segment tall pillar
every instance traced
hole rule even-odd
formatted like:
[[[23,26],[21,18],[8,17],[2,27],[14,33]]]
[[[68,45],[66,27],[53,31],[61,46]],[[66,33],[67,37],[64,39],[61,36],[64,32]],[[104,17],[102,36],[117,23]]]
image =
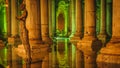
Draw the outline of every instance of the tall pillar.
[[[76,2],[76,7],[75,5],[76,9],[76,16],[75,14],[76,18],[76,31],[74,35],[71,39],[71,41],[77,41],[81,39],[82,37],[82,29],[83,31],[82,26],[82,0],[76,0],[75,4]]]
[[[52,44],[52,40],[49,36],[49,16],[48,12],[49,14],[48,9],[48,0],[40,0],[41,12],[41,19],[42,33],[42,40],[46,42],[47,43]],[[50,23],[50,25],[51,25],[51,24]]]
[[[48,8],[49,14],[48,12],[49,16],[49,34],[52,38],[53,33],[52,26],[53,25],[52,22],[52,0],[48,0]]]
[[[40,15],[40,5],[39,0],[31,0],[33,1],[29,0],[26,0],[26,7],[28,14],[26,21],[26,28],[28,29],[29,33],[29,40],[31,44],[42,43],[44,43],[42,41],[41,32],[41,28]]]
[[[120,18],[120,12],[119,14],[120,8],[119,9],[120,5],[120,3],[119,5],[120,0],[113,0],[113,8],[112,6],[113,10],[113,11],[112,15],[113,13],[112,17],[113,15],[112,20],[112,37],[110,41],[106,46],[107,47],[102,48],[99,55],[98,56],[97,60],[98,62],[102,62],[112,64],[120,64],[120,32],[119,34],[120,30],[119,27],[120,29],[120,24],[119,26],[120,22],[119,24]]]
[[[85,19],[84,17],[85,21],[84,19],[85,23],[84,25],[85,29],[84,27],[85,31],[84,34],[84,38],[77,43],[77,48],[83,52],[84,58],[84,68],[96,68],[96,59],[97,53],[101,47],[102,44],[100,43],[102,42],[97,39],[95,33],[96,35],[95,27],[96,29],[95,25],[96,27],[96,20],[95,5],[95,0],[85,0],[85,13],[84,11],[85,15]]]
[[[17,9],[16,5],[17,7],[16,0],[11,0],[11,32],[12,36],[14,36],[18,35],[18,31],[19,27],[18,29],[18,23],[16,19],[17,13]]]
[[[112,0],[106,0],[106,23],[107,27],[106,25],[107,30],[106,30],[108,35],[111,36],[112,36]]]
[[[75,0],[70,0],[70,5],[69,10],[70,8],[69,13],[69,20],[71,21],[69,21],[71,25],[70,24],[71,37],[74,35],[75,31]]]
[[[107,37],[106,26],[106,0],[101,0],[101,8],[100,6],[101,13],[101,17],[100,15],[101,19],[101,20],[100,24],[101,22],[100,27],[100,32],[98,36],[98,38],[102,41],[103,45],[104,46],[105,46]]]
[[[9,68],[17,68],[15,67],[19,68],[18,60],[16,60],[20,58],[14,53],[14,48],[17,47],[18,44],[20,44],[20,40],[18,36],[19,32],[18,34],[19,30],[18,23],[16,18],[17,14],[17,6],[16,2],[18,1],[14,0],[10,0],[9,2],[9,6],[7,7],[11,8],[11,9],[8,14],[10,13],[10,18],[8,19],[11,19],[7,21],[9,21],[8,24],[8,28],[11,28],[9,30],[11,35],[10,36],[9,38],[8,36],[8,43],[11,48],[10,50],[12,50],[8,53],[12,55],[9,56],[9,61],[13,62],[9,64],[11,65],[9,66],[13,66]]]
[[[11,9],[11,4],[10,0],[6,0],[6,11],[7,23],[7,36],[10,37],[11,35],[11,12],[10,14],[11,10],[10,7]]]
[[[34,67],[41,68],[42,68],[42,64],[43,58],[50,52],[48,51],[49,47],[47,43],[46,45],[42,40],[41,33],[41,20],[40,22],[41,17],[39,16],[41,16],[40,12],[42,12],[39,10],[42,10],[40,6],[41,3],[39,2],[42,0],[26,0],[25,4],[26,2],[26,7],[28,14],[28,15],[26,19],[26,26],[28,30],[29,34],[29,39],[31,48],[31,52],[32,60],[31,68],[36,68]],[[22,48],[21,50],[23,50]]]

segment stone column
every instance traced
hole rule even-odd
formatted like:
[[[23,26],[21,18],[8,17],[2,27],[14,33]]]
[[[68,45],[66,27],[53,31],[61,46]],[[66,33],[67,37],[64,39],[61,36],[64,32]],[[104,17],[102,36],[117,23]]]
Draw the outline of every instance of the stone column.
[[[10,14],[11,10],[11,2],[8,0],[6,0],[6,11],[7,23],[7,36],[10,37],[11,35],[11,12]]]
[[[16,5],[17,7],[16,0],[11,0],[11,32],[12,36],[14,36],[18,35],[18,28],[19,30],[17,19],[16,20],[17,13],[17,9]]]
[[[26,21],[26,28],[28,29],[29,33],[29,38],[30,44],[43,43],[42,41],[41,34],[41,28],[40,15],[40,4],[39,0],[26,0],[26,7],[28,14]]]
[[[48,8],[49,14],[48,12],[49,16],[49,36],[51,36],[51,38],[53,34],[52,25],[53,25],[52,22],[52,0],[48,0]],[[53,3],[53,5],[54,5],[54,4]]]
[[[26,2],[26,7],[28,14],[27,18],[26,19],[26,26],[28,30],[29,34],[29,38],[31,49],[31,53],[32,51],[31,55],[32,57],[32,61],[31,68],[42,68],[42,63],[43,59],[49,52],[48,51],[49,47],[47,43],[46,45],[42,40],[41,35],[41,23],[40,18],[41,20],[40,15],[41,17],[40,10],[40,0],[26,0],[25,4]],[[21,50],[21,51],[25,49],[23,47],[23,49],[18,47],[18,49],[20,49],[18,52],[18,55],[22,57],[23,58],[26,58],[23,56],[21,56],[20,50]]]
[[[112,36],[112,7],[111,9],[112,5],[112,0],[106,0],[106,26],[107,30],[106,31],[109,36]]]
[[[77,41],[81,39],[82,37],[82,29],[83,31],[82,26],[82,0],[76,0],[75,4],[76,2],[76,7],[75,5],[76,9],[76,13],[75,11],[76,15],[75,14],[76,17],[76,31],[74,35],[71,39],[71,41]]]
[[[52,40],[49,36],[49,16],[48,12],[49,14],[48,9],[48,0],[40,0],[41,12],[41,19],[42,33],[42,40],[46,42],[47,43],[52,44]],[[51,24],[50,23],[50,25],[51,25]]]
[[[69,20],[71,21],[69,21],[71,25],[70,24],[71,30],[70,28],[71,32],[71,35],[72,37],[75,32],[75,0],[70,0],[70,8],[68,9],[70,9],[69,13],[69,17],[70,19]]]
[[[17,59],[19,59],[19,57],[14,53],[14,48],[17,47],[18,44],[20,44],[20,40],[18,36],[18,31],[19,31],[18,22],[17,22],[16,16],[17,16],[17,4],[16,3],[17,1],[16,0],[11,0],[11,1],[9,1],[9,6],[8,7],[12,9],[9,12],[10,13],[10,20],[9,20],[10,22],[8,22],[8,26],[10,28],[9,31],[12,31],[10,32],[12,35],[10,35],[10,37],[8,37],[8,45],[9,45],[9,47],[11,47],[9,50],[12,50],[9,52],[9,54],[12,54],[9,56],[9,61],[11,61],[12,63],[10,63],[10,66],[13,66],[9,68],[16,68],[16,67],[19,68],[19,64]],[[10,7],[9,6],[10,6]]]
[[[106,27],[106,8],[104,7],[106,7],[105,3],[106,5],[106,0],[101,0],[101,8],[100,6],[101,14],[101,20],[100,24],[101,22],[100,27],[100,32],[98,36],[98,37],[102,42],[104,47],[105,45],[107,36]]]
[[[85,23],[84,25],[85,29],[84,27],[85,31],[84,34],[84,38],[77,43],[77,48],[83,52],[84,58],[84,68],[96,68],[96,59],[97,53],[100,49],[102,45],[101,43],[102,42],[97,39],[95,33],[96,35],[95,27],[96,29],[95,25],[96,27],[96,17],[95,13],[96,15],[95,10],[95,0],[85,0],[85,13],[84,11],[85,15],[85,19],[84,17],[85,21],[84,19]]]
[[[112,37],[110,41],[106,46],[107,47],[102,48],[100,52],[101,54],[98,55],[97,61],[100,62],[108,63],[113,64],[120,64],[120,32],[119,34],[120,30],[119,27],[120,29],[120,22],[119,24],[120,18],[120,12],[119,14],[120,8],[119,9],[120,5],[119,2],[120,4],[120,0],[113,0],[113,12],[112,15],[113,13],[112,17],[113,15],[112,20]]]

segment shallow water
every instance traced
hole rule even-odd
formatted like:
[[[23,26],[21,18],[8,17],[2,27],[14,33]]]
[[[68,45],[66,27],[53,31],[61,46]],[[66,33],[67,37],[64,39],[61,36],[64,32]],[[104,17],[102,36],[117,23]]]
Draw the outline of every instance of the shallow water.
[[[70,43],[68,38],[60,38],[55,40],[53,45],[51,45],[52,49],[49,55],[49,68],[76,68],[76,59],[75,61],[76,57],[76,48],[74,44]],[[4,66],[6,68],[23,68],[24,65],[22,64],[24,63],[21,59],[21,58],[16,55],[14,55],[14,52],[10,53],[12,49],[8,49],[8,47],[4,47],[4,48],[0,50],[0,64]],[[102,63],[97,63],[96,62],[97,66],[96,68],[120,68],[120,65],[118,64]],[[89,66],[89,65],[85,68],[91,68],[93,68]],[[9,60],[11,56],[12,60]],[[90,65],[94,65],[95,64],[90,64]],[[81,67],[84,68],[86,67]],[[0,68],[2,68],[1,66]]]

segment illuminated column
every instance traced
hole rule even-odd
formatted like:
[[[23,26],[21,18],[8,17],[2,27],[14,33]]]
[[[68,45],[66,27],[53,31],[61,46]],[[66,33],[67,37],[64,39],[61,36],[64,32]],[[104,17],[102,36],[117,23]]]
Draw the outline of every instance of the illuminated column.
[[[32,53],[31,52],[32,57],[32,61],[31,68],[42,68],[42,61],[43,61],[45,56],[49,53],[48,51],[49,47],[47,43],[46,45],[42,40],[41,35],[41,23],[40,18],[41,20],[40,15],[41,17],[40,10],[41,6],[40,8],[40,1],[42,0],[26,0],[26,7],[28,14],[26,21],[26,26],[28,30],[29,34],[29,39],[31,47]],[[22,48],[21,50],[23,50]],[[47,63],[46,65],[48,65]]]
[[[85,23],[85,25],[84,23],[85,27],[84,38],[77,43],[77,48],[83,52],[84,58],[84,68],[96,68],[96,59],[97,53],[100,49],[102,45],[101,43],[102,42],[98,40],[95,35],[96,33],[95,29],[96,27],[95,28],[96,24],[96,20],[95,5],[95,0],[85,0],[85,13],[84,11],[85,15],[85,21],[84,19]]]
[[[95,18],[96,20],[95,13],[95,0],[90,0],[92,1],[86,0],[85,1],[85,21],[84,19],[85,23],[84,26],[85,26],[84,30],[85,28],[84,34],[84,38],[89,38],[93,39],[97,37],[95,37],[96,32],[95,29],[96,24],[95,20],[96,22]]]
[[[17,9],[16,5],[17,7],[16,0],[11,0],[11,32],[12,36],[14,36],[18,35],[18,29],[19,29],[17,20],[16,19],[17,13]]]
[[[55,9],[55,0],[50,1],[52,2],[52,9],[51,10],[52,14],[51,12],[52,16],[52,22],[51,26],[52,24],[52,28],[53,32],[52,30],[53,34],[52,36],[55,36],[56,34],[56,19],[55,12],[56,14]]]
[[[99,33],[98,38],[102,41],[103,45],[104,46],[105,46],[107,34],[106,31],[106,7],[105,9],[106,4],[105,6],[106,0],[101,0],[101,10],[100,8],[101,12],[101,20],[100,31],[100,35]]]
[[[11,8],[10,10],[11,6],[10,2],[11,4],[10,0],[6,0],[6,11],[7,23],[7,36],[10,37],[11,35],[11,12],[10,14]]]
[[[40,0],[41,10],[41,19],[42,33],[42,40],[46,42],[47,43],[52,44],[52,40],[49,36],[49,17],[48,12],[49,14],[48,9],[48,0]],[[50,25],[51,25],[51,24],[50,23]]]
[[[75,0],[70,0],[70,6],[69,10],[70,8],[69,13],[69,19],[70,25],[71,35],[72,37],[75,32]]]
[[[41,33],[41,28],[40,15],[40,4],[39,0],[31,0],[33,1],[29,0],[26,0],[26,7],[28,14],[26,21],[26,26],[29,32],[29,40],[31,44],[38,43],[44,43],[42,42]]]
[[[104,62],[105,63],[106,62],[110,64],[120,64],[120,32],[119,34],[120,30],[119,27],[120,29],[120,24],[119,26],[120,22],[119,24],[120,18],[120,12],[119,14],[120,8],[119,9],[120,3],[119,5],[120,1],[120,0],[113,0],[113,8],[112,6],[113,10],[113,11],[112,15],[113,13],[112,17],[113,15],[112,20],[112,37],[110,41],[106,46],[105,48],[102,48],[100,52],[101,54],[98,55],[97,61],[100,62]]]
[[[17,1],[15,0],[11,0],[10,2],[9,0],[9,5],[11,9],[10,12],[10,16],[11,14],[10,19],[10,21],[9,19],[10,23],[8,23],[8,25],[11,30],[10,31],[12,32],[9,32],[13,35],[10,37],[8,37],[8,43],[11,47],[11,53],[8,54],[11,54],[9,61],[10,60],[12,59],[12,63],[10,63],[10,66],[12,66],[12,68],[18,68],[19,66],[17,59],[19,59],[19,58],[14,52],[14,48],[18,46],[17,45],[21,42],[20,41],[19,37],[17,37],[19,29],[17,19],[16,21],[17,11]],[[10,24],[10,25],[9,26],[9,24]]]
[[[49,27],[49,33],[52,38],[53,33],[52,26],[52,0],[48,0],[48,5],[49,17],[49,25],[48,23]]]
[[[82,37],[82,29],[83,31],[82,26],[82,0],[76,0],[75,4],[76,2],[76,30],[75,34],[71,39],[71,41],[77,40],[77,41],[81,39]]]

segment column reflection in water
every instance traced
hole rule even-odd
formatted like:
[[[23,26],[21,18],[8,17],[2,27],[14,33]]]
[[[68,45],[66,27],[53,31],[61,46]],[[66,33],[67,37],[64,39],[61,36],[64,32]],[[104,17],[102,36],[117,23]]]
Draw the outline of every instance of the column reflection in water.
[[[69,39],[65,38],[59,38],[61,39],[56,39],[56,40],[52,48],[52,68],[75,68],[75,47],[72,45],[71,44],[69,41]]]
[[[1,49],[0,47],[0,65],[3,65],[5,68],[7,64],[7,48],[5,47]]]

